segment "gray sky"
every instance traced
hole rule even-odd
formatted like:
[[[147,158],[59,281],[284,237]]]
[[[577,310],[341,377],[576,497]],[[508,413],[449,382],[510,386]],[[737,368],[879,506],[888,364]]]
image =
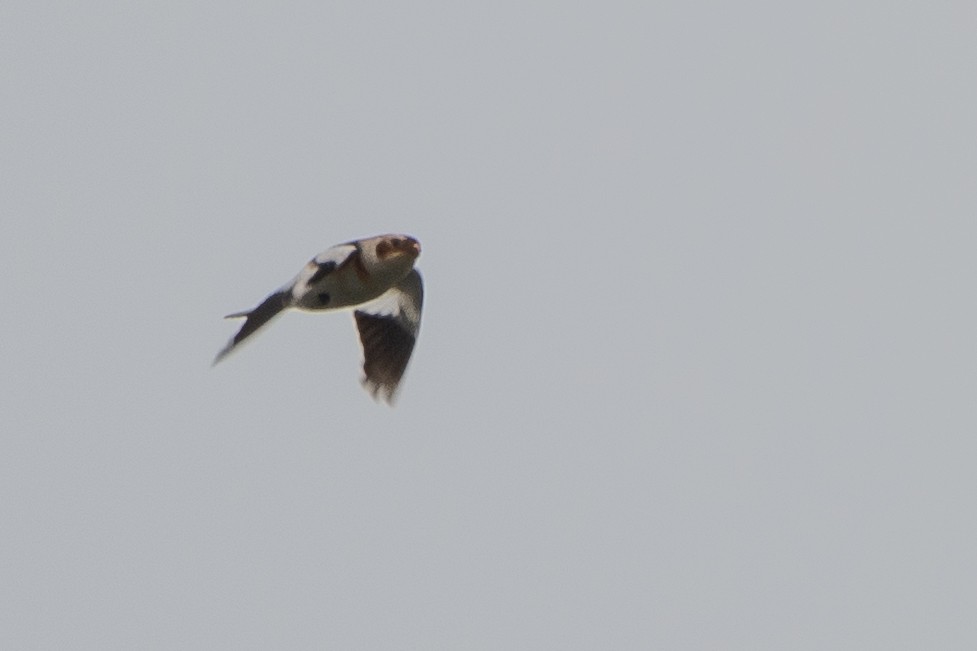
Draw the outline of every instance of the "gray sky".
[[[9,0],[0,5],[0,217],[0,287],[7,307],[0,314],[0,647],[7,649],[969,649],[977,646],[977,559],[975,238],[977,234],[977,53],[974,3],[558,2],[40,3]],[[209,363],[237,326],[220,317],[253,306],[316,253],[338,242],[385,232],[407,232],[421,239],[427,295],[420,340],[395,410],[373,403],[358,385],[359,350],[349,314],[288,314],[216,369]]]

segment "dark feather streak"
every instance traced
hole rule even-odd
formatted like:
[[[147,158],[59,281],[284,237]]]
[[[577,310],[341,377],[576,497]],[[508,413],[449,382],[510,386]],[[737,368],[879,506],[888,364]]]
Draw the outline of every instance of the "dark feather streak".
[[[310,285],[315,283],[324,278],[335,270],[337,266],[336,262],[332,261],[330,261],[319,264],[316,270],[307,282]]]

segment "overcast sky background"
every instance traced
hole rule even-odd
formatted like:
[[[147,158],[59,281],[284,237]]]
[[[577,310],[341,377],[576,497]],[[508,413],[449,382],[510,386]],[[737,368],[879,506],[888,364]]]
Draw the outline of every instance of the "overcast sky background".
[[[977,647],[977,360],[974,279],[977,274],[977,9],[972,2],[543,2],[43,3],[9,0],[0,5],[0,292],[0,649],[971,649]],[[349,314],[288,314],[215,369],[210,360],[238,327],[221,316],[252,307],[320,251],[340,241],[401,231],[420,238],[427,294],[420,339],[395,409],[374,403],[358,384],[360,352]]]

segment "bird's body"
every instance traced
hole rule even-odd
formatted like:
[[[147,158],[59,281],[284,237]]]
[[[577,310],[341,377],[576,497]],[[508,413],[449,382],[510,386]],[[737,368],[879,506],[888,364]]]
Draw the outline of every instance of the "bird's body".
[[[423,291],[420,275],[412,266],[420,253],[420,244],[413,238],[402,235],[384,235],[334,246],[309,261],[293,280],[271,294],[253,310],[232,314],[226,318],[246,318],[244,325],[214,360],[216,364],[261,327],[284,310],[291,308],[313,311],[363,307],[354,314],[364,352],[364,385],[373,396],[392,401],[413,349],[419,328]]]

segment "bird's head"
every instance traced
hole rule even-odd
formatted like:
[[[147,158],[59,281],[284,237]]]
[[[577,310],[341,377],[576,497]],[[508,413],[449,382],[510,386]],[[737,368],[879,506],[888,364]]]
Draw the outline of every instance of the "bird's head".
[[[381,285],[397,283],[412,269],[416,260],[420,254],[420,245],[418,241],[410,236],[396,234],[390,234],[367,239],[360,242],[364,263],[376,282]]]
[[[404,235],[386,235],[375,238],[375,253],[378,260],[384,262],[405,256],[412,262],[419,256],[421,249],[419,242],[412,237]]]

